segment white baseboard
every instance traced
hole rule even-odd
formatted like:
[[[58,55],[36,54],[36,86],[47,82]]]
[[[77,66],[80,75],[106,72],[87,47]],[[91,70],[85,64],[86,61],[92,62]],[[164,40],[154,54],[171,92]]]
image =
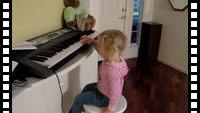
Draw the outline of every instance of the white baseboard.
[[[188,70],[178,65],[173,63],[161,58],[158,58],[158,61],[163,63],[181,72],[188,75]]]

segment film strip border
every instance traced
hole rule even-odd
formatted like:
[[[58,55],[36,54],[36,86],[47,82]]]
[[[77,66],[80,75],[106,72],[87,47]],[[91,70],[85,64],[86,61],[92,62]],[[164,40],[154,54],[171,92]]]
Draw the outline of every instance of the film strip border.
[[[198,39],[200,35],[200,31],[198,27],[199,25],[198,18],[200,15],[198,9],[200,6],[200,1],[198,0],[188,0],[189,3],[188,8],[189,12],[188,13],[188,20],[189,18],[188,24],[189,32],[188,32],[189,37],[188,44],[189,45],[188,50],[189,55],[188,59],[189,69],[188,76],[189,74],[188,84],[189,98],[188,103],[189,113],[195,113],[199,112],[199,105],[198,105],[199,100],[198,91],[197,87],[199,86],[198,81],[200,75],[199,74],[199,70],[200,66],[196,65],[199,63],[199,57],[198,53],[200,48],[198,47],[200,39],[199,41]]]
[[[200,75],[198,75],[198,71],[200,66],[197,65],[199,58],[198,51],[200,48],[198,47],[199,43],[198,39],[200,35],[199,34],[200,32],[198,28],[199,23],[197,20],[200,12],[198,11],[198,7],[200,7],[200,1],[198,0],[188,0],[188,11],[189,9],[188,15],[189,23],[188,21],[189,33],[189,38],[188,42],[189,46],[188,51],[189,55],[188,60],[189,65],[188,72],[189,77],[188,82],[189,99],[188,104],[189,112],[192,113],[196,113],[200,110],[198,110],[199,106],[198,103],[199,99],[197,87],[199,86],[198,81]],[[11,0],[0,0],[1,20],[2,20],[1,24],[2,30],[0,34],[1,40],[1,53],[2,61],[1,59],[2,67],[1,69],[2,75],[1,79],[3,84],[1,85],[2,93],[3,93],[2,100],[3,103],[1,107],[1,112],[6,113],[11,113],[12,111],[12,103],[10,103],[12,98],[11,90],[12,88],[10,80],[11,62],[10,57],[12,37],[12,21],[11,23],[12,17],[12,4]]]
[[[2,56],[1,64],[2,62],[1,71],[2,75],[1,76],[2,83],[1,87],[2,93],[2,100],[1,102],[3,103],[1,107],[1,113],[11,113],[12,111],[12,94],[11,92],[12,88],[10,78],[11,69],[12,69],[10,57],[11,57],[10,52],[11,52],[12,36],[12,29],[11,25],[12,17],[11,15],[12,11],[12,5],[11,0],[0,0],[1,18],[1,24],[0,24],[2,29],[1,30],[0,36],[1,38],[1,58]]]

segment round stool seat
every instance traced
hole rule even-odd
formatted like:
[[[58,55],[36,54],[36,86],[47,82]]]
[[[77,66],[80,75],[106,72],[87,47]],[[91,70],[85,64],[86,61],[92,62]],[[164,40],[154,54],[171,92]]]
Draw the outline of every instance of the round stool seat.
[[[119,105],[117,109],[114,113],[123,113],[125,110],[127,106],[127,102],[124,96],[122,96],[120,100]],[[101,112],[100,108],[92,105],[83,105],[84,108],[86,113],[101,113],[100,110]]]

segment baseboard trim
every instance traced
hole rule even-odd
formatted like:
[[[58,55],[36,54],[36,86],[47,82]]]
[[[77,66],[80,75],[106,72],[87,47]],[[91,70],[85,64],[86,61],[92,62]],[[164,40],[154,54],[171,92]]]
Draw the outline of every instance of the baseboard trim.
[[[188,70],[183,68],[184,67],[179,66],[164,59],[160,58],[158,58],[158,61],[163,63],[181,72],[187,75],[188,75]]]

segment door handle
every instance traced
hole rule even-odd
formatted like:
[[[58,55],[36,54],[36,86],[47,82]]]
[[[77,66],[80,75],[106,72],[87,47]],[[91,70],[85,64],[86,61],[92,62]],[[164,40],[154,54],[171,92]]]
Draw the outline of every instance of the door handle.
[[[125,19],[126,17],[126,15],[122,16],[117,18],[121,19]]]

